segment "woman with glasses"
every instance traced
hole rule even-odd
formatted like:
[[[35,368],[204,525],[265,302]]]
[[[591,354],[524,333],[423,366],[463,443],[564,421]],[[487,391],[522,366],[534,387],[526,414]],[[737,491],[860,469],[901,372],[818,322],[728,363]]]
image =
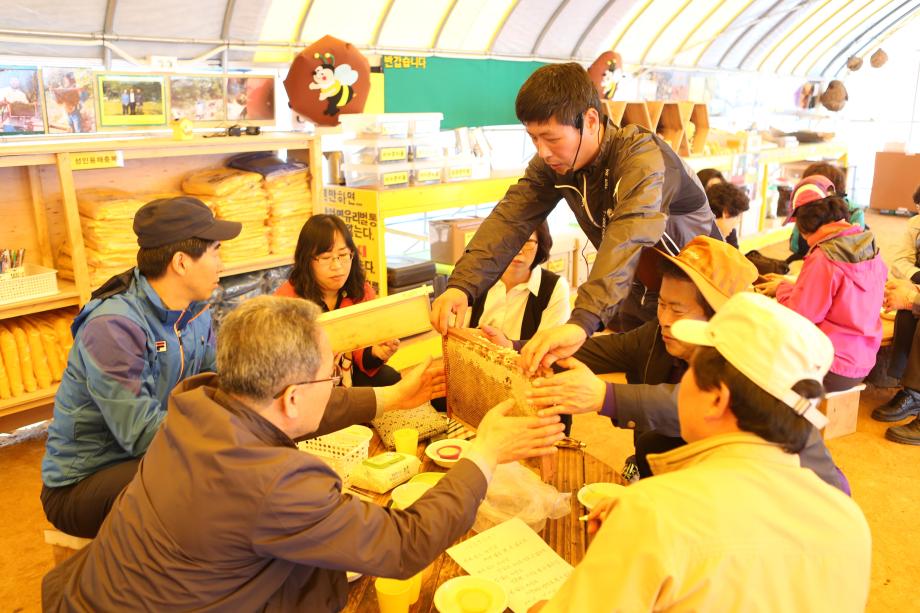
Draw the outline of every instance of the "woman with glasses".
[[[507,346],[513,346],[509,339],[528,340],[539,330],[555,327],[564,324],[570,317],[570,289],[566,279],[539,266],[548,259],[552,246],[552,240],[547,223],[543,221],[531,235],[495,284],[472,305],[469,327],[481,327],[493,342]]]
[[[311,217],[302,228],[295,251],[293,267],[287,281],[276,290],[275,295],[308,299],[319,305],[325,312],[374,299],[377,295],[365,278],[364,269],[351,234],[343,220],[334,215],[320,214]],[[393,385],[401,379],[399,373],[385,363],[399,347],[399,339],[346,354],[336,355],[337,373],[354,387],[371,387]]]

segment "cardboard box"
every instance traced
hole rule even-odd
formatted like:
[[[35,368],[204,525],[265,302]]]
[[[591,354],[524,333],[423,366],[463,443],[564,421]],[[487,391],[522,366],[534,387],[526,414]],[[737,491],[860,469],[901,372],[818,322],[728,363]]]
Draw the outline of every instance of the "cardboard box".
[[[457,219],[433,221],[429,222],[429,237],[431,253],[431,260],[438,263],[453,265],[458,261],[463,254],[466,246],[475,234],[484,218],[463,218]]]

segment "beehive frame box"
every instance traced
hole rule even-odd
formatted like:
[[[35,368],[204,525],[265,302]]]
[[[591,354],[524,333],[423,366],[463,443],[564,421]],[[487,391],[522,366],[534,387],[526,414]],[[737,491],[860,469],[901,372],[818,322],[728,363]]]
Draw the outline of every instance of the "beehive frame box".
[[[384,342],[390,340],[404,338],[431,330],[430,317],[430,302],[429,295],[434,291],[430,285],[397,294],[345,307],[319,315],[317,320],[329,337],[333,352],[338,353],[352,351]]]

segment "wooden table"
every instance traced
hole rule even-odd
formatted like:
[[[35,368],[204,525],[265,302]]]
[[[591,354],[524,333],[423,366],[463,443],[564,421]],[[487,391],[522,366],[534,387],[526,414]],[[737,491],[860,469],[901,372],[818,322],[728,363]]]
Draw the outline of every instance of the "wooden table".
[[[577,491],[586,483],[607,482],[626,484],[614,469],[580,449],[560,448],[555,457],[557,462],[554,478],[549,482],[561,492],[571,493],[570,513],[562,518],[548,521],[542,535],[545,541],[568,562],[575,566],[583,557],[589,541],[585,522],[581,522],[577,519],[586,512],[576,498]],[[434,593],[441,584],[454,577],[466,574],[447,553],[441,553],[423,572],[420,598],[409,610],[414,613],[437,611],[433,603]],[[365,576],[352,583],[345,612],[363,613],[379,611],[374,584],[374,578]],[[425,444],[420,444],[418,454],[423,461],[421,471],[444,472],[443,468],[436,466],[424,453]],[[375,433],[369,452],[370,457],[386,450]],[[390,497],[389,493],[374,496],[375,502],[386,505]],[[476,534],[471,531],[457,542],[462,541]]]

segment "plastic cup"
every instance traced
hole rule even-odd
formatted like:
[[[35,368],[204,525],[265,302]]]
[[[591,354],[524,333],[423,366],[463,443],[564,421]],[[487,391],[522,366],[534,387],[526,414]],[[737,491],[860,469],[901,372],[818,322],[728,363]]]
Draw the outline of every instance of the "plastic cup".
[[[414,456],[417,456],[418,440],[419,432],[413,428],[404,428],[394,431],[394,437],[395,447],[397,452]]]
[[[415,575],[411,578],[407,580],[411,585],[410,598],[410,604],[413,604],[418,601],[420,597],[420,593],[422,582],[422,576],[424,572],[423,570]]]
[[[375,582],[375,586],[380,613],[407,613],[410,606],[413,602],[411,598],[414,594],[413,580],[399,580],[387,578],[378,578]]]

